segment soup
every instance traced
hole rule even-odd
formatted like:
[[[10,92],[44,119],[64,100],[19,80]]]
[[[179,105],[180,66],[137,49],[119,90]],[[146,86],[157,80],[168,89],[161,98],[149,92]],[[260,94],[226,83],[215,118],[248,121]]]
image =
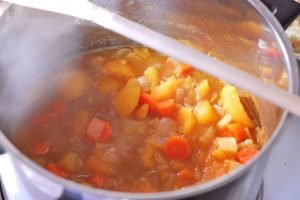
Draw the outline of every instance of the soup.
[[[69,66],[68,70],[62,73],[57,92],[49,97],[45,103],[27,119],[23,126],[19,128],[17,142],[20,149],[30,158],[54,174],[67,179],[90,186],[109,190],[133,192],[155,192],[179,189],[190,185],[203,183],[223,175],[247,162],[257,154],[261,146],[258,144],[256,132],[258,124],[243,103],[237,89],[233,86],[193,69],[191,66],[143,47],[133,47],[131,48],[117,48],[83,54],[66,61],[62,66]]]

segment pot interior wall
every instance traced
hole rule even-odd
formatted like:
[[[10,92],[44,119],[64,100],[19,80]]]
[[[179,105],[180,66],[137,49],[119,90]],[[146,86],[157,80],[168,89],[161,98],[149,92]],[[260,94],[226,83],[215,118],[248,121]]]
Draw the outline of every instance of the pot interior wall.
[[[266,56],[265,50],[274,49],[280,53],[280,48],[270,29],[263,19],[244,1],[229,0],[223,1],[215,0],[207,1],[189,0],[183,1],[179,0],[167,1],[158,0],[146,1],[139,0],[129,1],[94,1],[94,2],[138,22],[183,42],[205,53],[231,64],[280,87],[287,88],[287,76],[284,58]],[[49,84],[49,79],[51,72],[57,62],[70,56],[82,52],[94,49],[112,46],[122,46],[131,45],[136,43],[102,28],[90,22],[56,14],[12,5],[1,19],[0,41],[1,45],[0,54],[0,72],[1,76],[0,95],[0,112],[1,128],[10,140],[14,139],[14,130],[30,110],[37,105],[37,100],[47,97],[47,92],[42,91],[37,95],[32,86]],[[256,105],[260,112],[260,119],[264,127],[267,138],[276,127],[281,115],[281,110],[260,99],[255,98]]]

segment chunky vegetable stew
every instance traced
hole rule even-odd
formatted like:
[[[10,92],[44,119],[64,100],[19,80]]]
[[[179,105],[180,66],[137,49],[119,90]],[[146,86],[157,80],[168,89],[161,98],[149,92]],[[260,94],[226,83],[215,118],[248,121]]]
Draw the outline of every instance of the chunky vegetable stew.
[[[237,88],[193,69],[191,66],[143,47],[111,49],[84,54],[67,61],[64,65],[69,65],[71,69],[60,75],[60,81],[58,92],[54,95],[28,119],[27,123],[19,129],[18,144],[21,150],[33,160],[54,174],[61,177],[80,183],[98,188],[120,191],[137,192],[154,192],[178,189],[189,185],[202,183],[223,175],[247,162],[257,154],[260,148],[255,131],[256,125],[241,100]]]

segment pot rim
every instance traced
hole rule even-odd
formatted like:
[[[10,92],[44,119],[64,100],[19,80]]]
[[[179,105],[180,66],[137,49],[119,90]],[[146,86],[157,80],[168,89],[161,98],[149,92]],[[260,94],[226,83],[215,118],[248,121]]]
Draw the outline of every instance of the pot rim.
[[[252,165],[259,160],[278,138],[284,123],[286,123],[288,112],[284,110],[277,126],[269,140],[263,147],[260,152],[259,155],[246,164],[231,172],[225,175],[204,183],[187,187],[181,190],[176,190],[163,192],[147,193],[139,193],[121,192],[92,188],[54,175],[38,165],[27,157],[14,146],[8,139],[0,129],[0,142],[4,149],[19,160],[28,167],[32,169],[42,176],[44,176],[70,190],[74,190],[99,196],[107,196],[115,198],[128,199],[175,199],[198,195],[211,191],[231,182],[247,172]],[[283,52],[287,68],[288,78],[288,92],[294,94],[298,94],[298,82],[299,78],[297,65],[292,48],[282,28],[276,19],[262,3],[258,0],[248,0],[249,6],[252,6],[265,21],[272,31]]]

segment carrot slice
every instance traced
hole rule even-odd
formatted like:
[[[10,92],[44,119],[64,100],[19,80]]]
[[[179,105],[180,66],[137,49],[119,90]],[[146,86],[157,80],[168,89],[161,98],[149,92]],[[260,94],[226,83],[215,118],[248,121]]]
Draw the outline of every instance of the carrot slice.
[[[163,148],[164,153],[169,159],[180,160],[184,160],[190,157],[191,155],[191,148],[187,140],[184,138],[177,136],[173,136],[166,141]]]
[[[234,124],[229,124],[228,127],[229,132],[231,132],[235,138],[236,138],[237,142],[241,142],[245,140],[246,138],[247,140],[247,134],[244,128],[241,124],[237,123],[232,123]]]
[[[50,149],[49,144],[48,142],[42,142],[40,143],[39,143],[33,146],[32,150],[31,148],[31,153],[37,155],[42,155],[46,154],[49,150]]]
[[[156,110],[157,114],[161,116],[162,117],[172,117],[174,113],[176,106],[174,99],[167,99],[169,100],[162,101],[156,104]]]
[[[151,95],[144,92],[143,93],[142,92],[140,96],[139,103],[140,105],[147,104],[149,105],[149,111],[151,112],[155,110],[156,104],[155,100],[153,99]]]
[[[58,166],[57,164],[53,163],[48,163],[46,167],[49,171],[56,175],[64,178],[68,178],[69,174]]]
[[[90,177],[89,177],[87,181],[93,186],[99,188],[101,188],[103,185],[105,181],[105,180],[104,178],[100,176],[95,175]]]
[[[220,136],[225,137],[235,137],[238,143],[244,141],[246,138],[247,140],[247,134],[243,126],[239,123],[234,123],[227,125],[228,126],[222,128],[218,131]]]
[[[109,123],[107,121],[94,117],[90,122],[87,128],[86,135],[87,139],[91,141],[92,142],[97,143],[102,142],[108,140],[111,136],[111,127]]]
[[[243,149],[237,152],[236,159],[239,162],[243,164],[245,163],[254,157],[258,152],[258,150],[254,148],[246,148],[244,149]]]
[[[186,185],[188,184],[193,180],[194,176],[192,170],[187,167],[185,167],[185,168],[179,171],[177,175],[177,180],[180,184],[181,185]]]

